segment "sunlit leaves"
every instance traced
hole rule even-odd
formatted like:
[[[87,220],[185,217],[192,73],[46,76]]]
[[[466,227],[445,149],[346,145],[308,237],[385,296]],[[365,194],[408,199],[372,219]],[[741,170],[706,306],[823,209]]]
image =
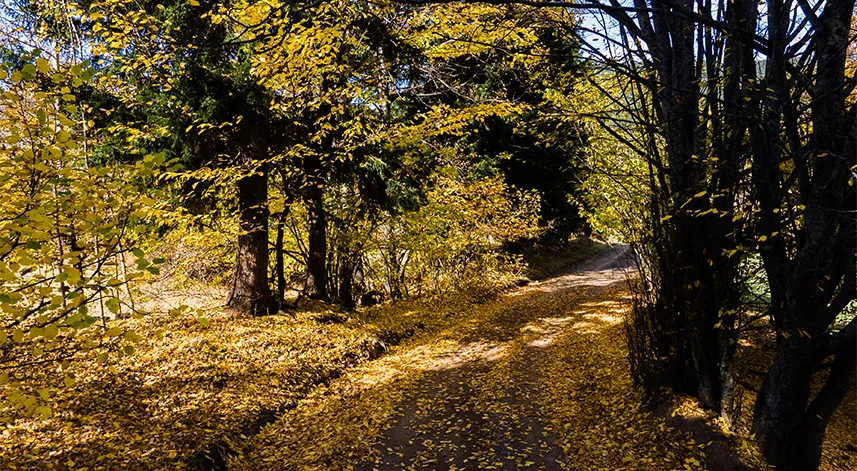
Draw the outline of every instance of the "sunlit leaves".
[[[527,19],[533,19],[533,11],[518,6],[463,3],[445,3],[426,7],[419,10],[412,21],[410,34],[408,40],[425,49],[429,58],[446,60],[467,55],[490,54],[496,53],[498,48],[503,51],[514,50],[525,52],[533,51],[538,40],[535,29],[527,27]],[[528,57],[525,53],[518,58]]]
[[[45,402],[50,400],[56,387],[69,384],[68,375],[21,386],[30,379],[31,364],[62,364],[84,351],[121,345],[132,339],[105,340],[102,336],[111,318],[130,312],[121,299],[128,298],[126,284],[151,272],[136,270],[126,262],[126,251],[134,247],[140,234],[147,232],[151,213],[159,207],[153,200],[142,197],[140,188],[136,185],[138,168],[154,168],[157,158],[142,162],[139,167],[95,167],[90,164],[85,135],[81,131],[85,118],[70,87],[91,79],[93,71],[85,64],[55,71],[45,59],[38,58],[18,68],[9,64],[2,64],[9,78],[0,97],[3,114],[0,130],[6,137],[0,147],[0,259],[0,365],[8,374],[6,383],[0,390],[0,410],[10,407],[24,413],[44,417],[50,416],[50,408]],[[39,85],[43,75],[51,75],[51,86]]]
[[[466,284],[480,285],[485,288],[508,283],[514,277],[515,261],[505,259],[496,249],[506,242],[535,236],[539,233],[538,220],[539,197],[535,192],[522,192],[509,187],[498,178],[490,178],[469,182],[462,182],[447,174],[442,174],[435,183],[436,187],[428,195],[428,204],[416,211],[403,214],[400,220],[390,221],[390,226],[378,230],[374,241],[386,258],[405,255],[409,262],[401,268],[412,292],[428,292],[460,288]],[[395,268],[381,265],[380,270]]]

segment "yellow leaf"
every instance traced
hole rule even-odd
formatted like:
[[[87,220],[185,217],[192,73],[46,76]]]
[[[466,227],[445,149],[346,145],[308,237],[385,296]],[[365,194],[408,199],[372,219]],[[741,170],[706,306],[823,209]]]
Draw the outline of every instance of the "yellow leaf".
[[[48,61],[46,59],[42,58],[38,58],[36,61],[36,65],[40,72],[46,74],[50,72],[50,65]]]
[[[123,330],[117,327],[112,327],[107,330],[106,335],[110,337],[115,337],[123,334]]]
[[[50,418],[52,414],[52,411],[50,407],[46,406],[41,406],[37,408],[37,414],[43,418]]]

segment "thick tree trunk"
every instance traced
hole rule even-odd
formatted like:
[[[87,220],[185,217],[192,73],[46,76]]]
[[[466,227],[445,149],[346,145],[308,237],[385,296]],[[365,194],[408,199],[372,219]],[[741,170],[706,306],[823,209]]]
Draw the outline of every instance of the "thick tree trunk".
[[[780,471],[814,471],[820,466],[823,441],[827,424],[841,402],[854,387],[857,374],[857,320],[852,320],[848,327],[833,335],[794,329],[786,330],[779,343],[776,358],[765,379],[756,402],[753,427],[762,452],[768,461]],[[834,356],[832,368],[821,389],[810,402],[812,380],[819,364],[829,356]],[[788,325],[793,313],[787,313],[784,317]],[[820,318],[821,314],[816,311],[811,318]],[[854,292],[847,284],[842,288]]]
[[[813,340],[797,334],[781,341],[774,364],[767,375],[757,399],[754,417],[754,430],[762,452],[770,464],[783,471],[812,471],[820,467],[823,441],[828,422],[841,402],[855,386],[855,366],[857,359],[852,342],[846,350],[836,355],[831,371],[824,385],[808,406],[810,386],[815,367],[811,349]]]
[[[234,309],[254,315],[265,315],[276,311],[277,305],[268,285],[268,221],[267,198],[267,176],[263,173],[242,177],[238,183],[241,234],[239,235],[232,286],[227,299],[227,305]]]
[[[779,344],[774,362],[767,374],[757,397],[754,412],[754,424],[753,429],[761,451],[768,461],[780,470],[793,469],[787,466],[795,463],[803,434],[802,427],[803,416],[810,394],[810,383],[814,369],[812,340],[793,331],[787,338],[782,338]]]
[[[826,383],[816,396],[805,413],[801,429],[804,435],[798,443],[799,447],[797,455],[795,470],[815,470],[820,466],[821,462],[823,443],[827,424],[840,403],[855,386],[855,365],[857,365],[857,353],[852,342],[848,350],[837,355]]]
[[[690,348],[696,375],[697,387],[697,397],[704,407],[713,410],[718,410],[720,401],[719,392],[719,375],[715,377],[711,374],[712,367],[712,363],[716,363],[716,351],[713,353],[707,344],[706,335],[702,333],[703,327],[705,327],[703,322],[691,320],[690,331]],[[691,311],[691,315],[695,314]]]
[[[732,429],[736,412],[735,401],[734,352],[735,354],[735,348],[732,335],[722,335],[720,352],[721,356],[719,364],[720,370],[720,385],[721,389],[720,398],[720,416],[727,428]]]
[[[327,277],[327,223],[326,214],[323,204],[323,188],[320,184],[311,184],[306,193],[308,208],[308,223],[309,227],[308,240],[307,282],[305,288],[305,294],[312,299],[329,300]]]
[[[233,280],[226,304],[233,309],[254,315],[263,315],[276,312],[278,304],[271,292],[268,282],[268,221],[269,213],[267,203],[268,194],[267,183],[267,172],[258,164],[267,157],[268,147],[268,132],[263,119],[259,117],[245,119],[242,131],[235,137],[239,146],[239,157],[244,170],[248,173],[238,181],[239,227],[241,231],[238,240]]]

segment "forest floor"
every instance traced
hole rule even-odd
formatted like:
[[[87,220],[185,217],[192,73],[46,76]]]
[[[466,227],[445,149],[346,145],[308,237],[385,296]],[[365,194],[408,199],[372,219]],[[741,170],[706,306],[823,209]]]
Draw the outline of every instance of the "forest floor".
[[[44,420],[21,417],[0,419],[0,469],[148,470],[317,470],[468,469],[682,470],[734,471],[740,462],[760,466],[749,435],[720,433],[714,417],[688,398],[673,395],[652,412],[642,409],[643,398],[630,379],[622,318],[629,304],[627,248],[620,245],[609,249],[584,243],[567,262],[590,258],[553,277],[492,296],[461,293],[382,304],[347,316],[320,304],[285,314],[255,318],[236,316],[218,308],[223,293],[209,293],[192,302],[186,290],[178,296],[201,311],[155,315],[125,321],[124,326],[143,335],[136,352],[94,368],[85,361],[76,366],[74,386],[53,390],[54,416]],[[854,469],[855,399],[850,398],[830,423],[823,471]],[[60,381],[54,371],[45,369],[44,381]],[[752,409],[752,398],[746,395],[745,412]]]

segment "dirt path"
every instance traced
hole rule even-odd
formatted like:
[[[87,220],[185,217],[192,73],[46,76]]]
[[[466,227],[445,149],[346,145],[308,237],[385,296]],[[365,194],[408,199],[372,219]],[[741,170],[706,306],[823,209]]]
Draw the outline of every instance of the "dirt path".
[[[448,327],[397,346],[381,358],[361,366],[310,397],[250,441],[228,467],[233,470],[329,469],[385,470],[537,469],[554,470],[695,470],[726,471],[706,464],[706,444],[695,442],[691,434],[669,427],[663,418],[653,418],[640,409],[641,395],[632,385],[627,362],[622,317],[629,300],[625,273],[632,266],[627,247],[618,245],[563,275],[510,291],[485,304],[464,306],[449,315]]]
[[[464,338],[463,347],[490,346],[474,359],[473,351],[463,350],[452,353],[448,367],[424,378],[412,395],[400,407],[400,417],[393,427],[386,430],[379,448],[383,457],[379,465],[365,463],[359,468],[388,470],[411,469],[568,469],[566,454],[555,441],[551,423],[536,398],[545,395],[542,370],[555,338],[573,318],[564,316],[564,308],[599,298],[601,292],[617,283],[623,283],[629,263],[627,246],[616,246],[590,262],[578,267],[570,273],[527,286],[509,295],[510,300],[483,327]]]

